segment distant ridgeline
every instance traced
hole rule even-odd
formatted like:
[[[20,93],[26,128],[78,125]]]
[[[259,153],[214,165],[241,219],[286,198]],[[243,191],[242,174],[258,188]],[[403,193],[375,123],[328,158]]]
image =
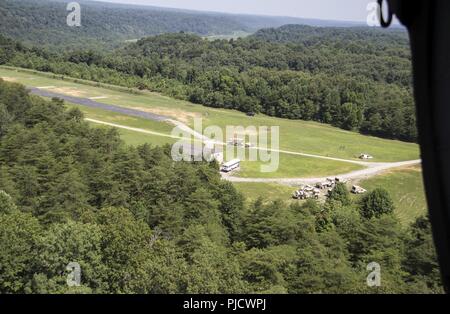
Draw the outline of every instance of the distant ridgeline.
[[[69,13],[65,8],[70,1],[56,0],[1,0],[0,5],[0,32],[8,36],[29,43],[65,47],[85,47],[89,46],[93,48],[114,46],[126,41],[163,33],[184,32],[197,34],[202,36],[215,35],[229,35],[239,32],[252,33],[263,27],[276,27],[291,23],[304,23],[310,25],[346,25],[341,22],[325,21],[284,17],[271,17],[214,13],[133,5],[116,4],[83,0],[77,1],[81,6],[81,21],[82,27],[69,27],[66,23],[66,18]]]
[[[31,48],[5,38],[1,39],[0,64],[29,68],[89,80],[155,91],[177,98],[212,107],[236,109],[245,112],[264,113],[271,116],[293,119],[311,120],[330,124],[345,129],[383,137],[408,141],[416,141],[417,135],[411,83],[411,61],[407,34],[402,28],[387,31],[362,27],[315,27],[299,25],[286,25],[279,28],[263,29],[248,37],[228,40],[208,40],[194,34],[175,33],[152,36],[113,50],[69,49],[61,53],[40,46]],[[210,33],[221,24],[220,19],[208,22],[209,15],[205,15],[204,29],[198,29],[197,33]],[[187,28],[183,23],[175,27],[160,28],[158,32],[173,31]],[[103,18],[120,27],[122,20],[109,17],[105,12]],[[194,14],[171,10],[168,14]],[[112,12],[124,10],[122,6],[113,7]],[[7,31],[16,41],[20,36]],[[150,21],[143,19],[144,24]],[[158,28],[146,26],[154,30]]]

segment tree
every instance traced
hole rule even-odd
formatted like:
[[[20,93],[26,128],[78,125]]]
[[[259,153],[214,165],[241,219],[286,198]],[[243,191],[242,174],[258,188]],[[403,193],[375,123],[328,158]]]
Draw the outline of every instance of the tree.
[[[224,246],[214,242],[208,237],[208,231],[205,227],[198,225],[191,225],[183,235],[183,245],[181,249],[186,252],[186,259],[188,263],[189,271],[186,275],[187,282],[186,293],[190,294],[195,293],[228,293],[235,294],[245,292],[245,284],[242,279],[242,275],[239,263],[236,257]]]
[[[361,216],[367,219],[374,217],[379,217],[383,215],[393,213],[395,207],[391,197],[388,191],[382,188],[376,188],[371,192],[366,195],[362,200],[360,210]]]
[[[99,211],[97,218],[97,223],[100,229],[101,235],[102,261],[105,268],[103,275],[106,280],[106,288],[109,293],[147,293],[151,288],[151,282],[148,282],[149,264],[146,262],[151,258],[150,251],[150,246],[152,242],[152,233],[149,227],[142,221],[137,221],[129,210],[122,208],[106,208]]]
[[[0,103],[0,138],[5,134],[11,122],[12,122],[13,118],[9,113],[5,104]]]
[[[34,273],[36,260],[38,259],[38,255],[36,249],[37,240],[41,232],[41,228],[37,220],[28,213],[22,213],[18,211],[8,213],[0,213],[0,293],[4,294],[13,293],[23,293],[28,292],[28,285]]]
[[[345,103],[340,106],[339,115],[339,126],[344,129],[351,130],[358,128],[360,125],[362,118],[361,112],[356,104],[350,103]]]
[[[17,208],[12,199],[7,193],[1,190],[0,191],[0,214],[5,214],[17,211]]]
[[[243,241],[251,248],[264,248],[270,246],[294,243],[301,233],[301,225],[298,217],[296,213],[282,202],[277,201],[267,204],[263,204],[261,200],[257,200],[253,205],[250,211],[248,211],[243,219],[243,233],[240,238]]]
[[[443,291],[441,280],[441,276],[435,248],[431,230],[431,224],[428,217],[423,216],[416,219],[416,220],[410,227],[405,249],[405,257],[403,263],[405,269],[409,274],[408,281],[417,284],[421,282],[425,283],[426,287],[430,292],[437,293],[442,293]],[[423,288],[419,286],[418,292],[423,292]]]
[[[80,264],[81,276],[81,285],[86,288],[95,293],[105,293],[107,288],[106,279],[107,281],[106,268],[102,262],[101,241],[102,234],[99,227],[93,224],[85,224],[72,221],[62,224],[60,223],[51,225],[49,229],[45,231],[44,235],[40,237],[38,245],[39,258],[36,264],[36,275],[34,285],[34,290],[44,290],[48,293],[53,293],[72,292],[66,282],[68,274],[66,270],[67,265],[74,262]]]
[[[342,205],[347,206],[351,204],[350,194],[345,184],[338,182],[334,188],[333,188],[328,197],[328,201],[337,201],[341,203]]]
[[[267,293],[271,292],[280,294],[281,293],[288,293],[288,286],[289,282],[286,277],[286,270],[295,266],[296,252],[295,247],[287,246],[277,246],[264,249],[253,248],[241,254],[241,260],[243,272],[243,278],[249,283],[252,292],[261,293]]]

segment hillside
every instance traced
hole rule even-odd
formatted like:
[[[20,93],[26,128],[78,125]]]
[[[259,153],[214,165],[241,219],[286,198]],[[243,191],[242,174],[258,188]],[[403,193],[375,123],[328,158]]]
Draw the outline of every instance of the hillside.
[[[218,126],[225,130],[227,125],[242,126],[280,126],[280,149],[293,152],[300,152],[317,155],[333,157],[358,161],[358,156],[362,151],[367,152],[375,156],[375,162],[396,162],[414,160],[420,158],[419,148],[417,144],[379,138],[342,130],[331,126],[311,121],[307,121],[276,118],[261,114],[252,117],[235,110],[199,106],[187,101],[178,100],[156,93],[135,90],[131,93],[125,88],[100,84],[90,81],[82,81],[68,77],[22,69],[0,67],[0,78],[13,82],[17,82],[30,87],[49,87],[45,90],[66,95],[89,99],[98,97],[100,102],[121,107],[162,114],[176,120],[183,122],[189,126],[194,128],[194,118],[203,118],[203,126]],[[153,121],[85,106],[77,106],[90,118],[170,135],[173,125],[163,122]],[[298,168],[301,164],[291,169],[291,175],[299,177],[303,174]],[[314,170],[321,170],[322,161],[315,165]],[[136,137],[144,137],[141,133]],[[163,140],[171,140],[169,137]]]
[[[350,43],[357,44],[362,43],[369,44],[368,50],[374,49],[400,47],[404,48],[409,46],[408,32],[404,29],[398,28],[388,29],[384,29],[361,27],[313,27],[310,25],[300,25],[290,24],[276,28],[267,28],[261,29],[254,33],[251,37],[265,40],[273,42],[286,43],[301,43],[309,46],[321,43],[325,41],[335,43],[340,43],[343,47]]]
[[[0,32],[7,36],[29,43],[50,46],[86,48],[100,48],[116,46],[126,41],[163,33],[184,32],[197,34],[202,36],[217,35],[228,35],[240,32],[251,33],[261,28],[268,27],[277,27],[289,23],[305,23],[313,25],[340,25],[345,23],[283,17],[266,17],[247,15],[238,15],[202,12],[133,5],[125,5],[91,1],[79,0],[82,10],[82,27],[69,27],[65,24],[68,13],[66,9],[67,1],[57,0],[0,0]]]
[[[398,27],[392,30],[372,29],[356,24],[282,17],[227,14],[81,0],[82,27],[72,29],[66,25],[66,0],[0,0],[0,294],[166,294],[191,295],[242,294],[441,294],[443,290],[424,190],[411,79],[411,58],[407,33]],[[177,158],[182,144],[200,158],[202,149],[214,147],[214,160]],[[368,283],[377,268],[381,269],[382,284],[373,286]]]
[[[104,294],[189,293],[368,293],[373,292],[366,284],[366,274],[360,268],[376,258],[387,265],[383,273],[383,284],[376,293],[442,293],[429,222],[423,216],[405,230],[391,212],[365,200],[353,203],[345,189],[332,194],[325,204],[311,202],[290,205],[279,201],[264,203],[258,200],[247,205],[243,196],[229,183],[220,179],[216,164],[173,162],[169,155],[170,147],[126,146],[119,137],[116,130],[90,128],[80,110],[67,110],[59,99],[49,101],[29,96],[23,86],[4,82],[0,79],[0,271],[0,293],[89,293]],[[66,268],[69,262],[77,262],[83,271],[82,286],[68,287]],[[382,204],[393,204],[388,193],[382,193]]]
[[[310,27],[298,27],[286,32],[297,38],[297,29],[315,39],[312,43],[298,42],[281,43],[255,37],[226,40],[208,40],[193,34],[180,33],[159,35],[146,38],[109,52],[95,52],[88,49],[59,53],[37,47],[31,48],[0,38],[0,63],[25,68],[30,68],[90,80],[159,92],[177,98],[212,107],[235,109],[245,112],[263,113],[275,117],[321,122],[371,135],[414,142],[417,138],[414,105],[411,86],[411,61],[406,38],[399,41],[397,32],[380,33],[379,31],[355,28],[344,29],[340,28],[325,29]],[[346,40],[333,40],[333,33],[342,33]]]

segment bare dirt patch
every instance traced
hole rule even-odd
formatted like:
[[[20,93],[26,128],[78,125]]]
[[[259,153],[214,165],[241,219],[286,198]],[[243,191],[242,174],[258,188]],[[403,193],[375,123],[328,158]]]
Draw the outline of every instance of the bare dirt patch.
[[[17,78],[11,77],[0,77],[2,79],[5,81],[10,82],[17,82]]]
[[[420,165],[410,165],[408,166],[400,167],[387,170],[382,173],[384,175],[393,174],[395,173],[409,171],[422,172],[422,166]]]
[[[74,88],[68,87],[59,87],[57,88],[53,88],[52,91],[53,92],[71,96],[76,97],[81,97],[85,96],[85,93],[82,91],[78,90]]]
[[[103,96],[99,96],[89,97],[90,100],[97,100],[106,99],[109,97],[105,95],[101,95]]]
[[[132,109],[154,114],[171,117],[183,123],[188,124],[189,124],[192,119],[196,118],[200,118],[203,116],[199,113],[189,112],[181,110],[176,109],[172,109],[157,107],[147,108],[149,107],[132,107]]]

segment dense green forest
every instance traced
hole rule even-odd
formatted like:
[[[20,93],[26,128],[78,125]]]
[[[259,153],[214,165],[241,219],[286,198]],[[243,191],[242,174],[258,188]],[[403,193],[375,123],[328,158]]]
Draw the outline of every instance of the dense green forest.
[[[183,33],[160,35],[146,38],[110,52],[97,52],[90,50],[77,50],[59,53],[40,48],[27,48],[20,44],[0,38],[0,63],[46,71],[68,76],[160,92],[178,98],[213,107],[236,109],[245,112],[260,112],[272,116],[292,119],[313,120],[372,135],[415,142],[417,138],[415,114],[411,83],[411,65],[407,34],[402,30],[384,31],[365,28],[320,28],[297,25],[288,25],[280,28],[260,30],[254,36],[232,40],[206,40],[196,35]]]
[[[28,94],[23,86],[0,80],[0,293],[267,293],[438,293],[442,291],[429,222],[426,217],[421,217],[407,229],[403,229],[393,213],[394,207],[387,191],[376,189],[360,201],[352,201],[344,185],[338,185],[324,205],[311,200],[303,205],[278,202],[265,203],[259,200],[249,205],[231,183],[221,180],[216,163],[173,162],[170,156],[170,147],[126,147],[114,129],[93,128],[83,121],[83,114],[77,109],[66,109],[62,101],[55,99],[48,101]],[[366,286],[367,264],[376,260],[382,266],[382,288],[370,288]],[[69,288],[66,284],[66,266],[71,262],[80,263],[82,273],[82,286]]]
[[[148,7],[119,5],[96,2],[79,1],[82,9],[82,27],[67,27],[66,18],[69,12],[66,11],[67,1],[0,0],[0,29],[7,35],[25,42],[47,46],[49,45],[63,47],[103,47],[118,44],[125,41],[151,35],[184,30],[202,35],[221,34],[228,34],[238,31],[243,31],[246,27],[233,20],[222,16],[212,16],[204,14],[164,10]]]
[[[128,5],[82,0],[77,1],[81,6],[82,27],[69,27],[66,23],[67,14],[66,7],[70,1],[60,0],[0,0],[0,31],[9,37],[14,38],[23,42],[47,46],[55,46],[61,48],[79,47],[96,49],[116,46],[122,44],[127,40],[132,40],[152,35],[183,31],[203,36],[216,35],[231,35],[238,32],[251,33],[266,27],[276,27],[290,23],[304,23],[314,25],[341,24],[345,25],[344,23],[284,17],[276,17],[226,14],[162,8],[147,6]]]

